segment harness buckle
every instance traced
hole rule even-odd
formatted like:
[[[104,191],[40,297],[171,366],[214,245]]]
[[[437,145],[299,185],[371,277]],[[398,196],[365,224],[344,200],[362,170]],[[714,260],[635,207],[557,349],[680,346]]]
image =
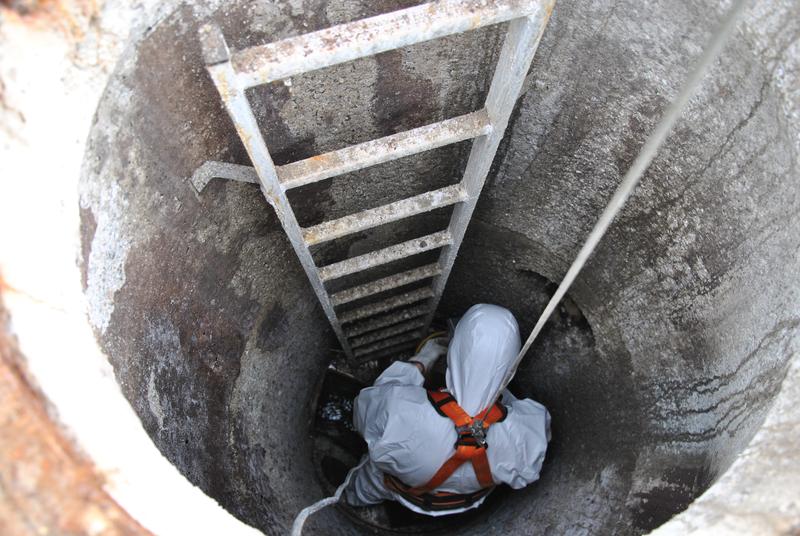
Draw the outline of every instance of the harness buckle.
[[[487,430],[482,420],[476,420],[469,424],[461,426],[456,428],[459,438],[456,444],[456,448],[460,445],[474,446],[478,448],[487,448],[486,433]]]

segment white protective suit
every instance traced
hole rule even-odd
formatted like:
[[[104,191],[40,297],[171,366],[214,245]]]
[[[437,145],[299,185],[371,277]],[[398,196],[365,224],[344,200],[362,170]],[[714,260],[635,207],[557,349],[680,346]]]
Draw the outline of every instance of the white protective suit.
[[[453,454],[457,435],[452,420],[438,414],[427,398],[423,375],[414,364],[396,361],[382,373],[372,386],[362,390],[354,402],[354,425],[367,442],[369,460],[357,471],[346,493],[348,503],[357,507],[396,499],[412,511],[434,516],[453,514],[479,506],[485,497],[469,507],[442,511],[425,511],[384,486],[384,472],[392,474],[409,486],[423,486]],[[479,304],[471,307],[459,322],[448,349],[446,380],[447,389],[466,412],[474,416],[486,408],[520,349],[519,326],[509,310],[495,305]],[[544,406],[530,399],[518,400],[506,389],[501,400],[508,410],[506,419],[490,426],[487,435],[487,455],[494,482],[519,489],[537,480],[550,436],[550,416]],[[458,493],[470,493],[480,489],[472,464],[466,461],[436,490]]]

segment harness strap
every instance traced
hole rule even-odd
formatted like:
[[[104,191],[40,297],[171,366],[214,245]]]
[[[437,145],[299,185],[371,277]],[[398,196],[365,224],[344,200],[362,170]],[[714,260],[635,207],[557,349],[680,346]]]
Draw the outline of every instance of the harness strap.
[[[459,458],[457,453],[445,462],[433,476],[425,485],[415,488],[411,488],[410,492],[414,494],[421,494],[429,492],[439,487],[466,461],[465,457]],[[486,487],[483,482],[480,482],[481,477],[479,474],[478,478],[482,488]]]
[[[446,492],[433,492],[416,495],[411,493],[412,488],[393,475],[386,473],[384,475],[384,483],[388,489],[392,490],[398,493],[411,503],[428,511],[444,511],[459,508],[469,507],[489,494],[494,488],[492,487],[481,489],[474,492],[461,494]]]
[[[485,448],[481,448],[479,453],[471,458],[471,462],[477,478],[482,488],[492,487],[494,484],[488,459]]]
[[[418,496],[428,493],[442,485],[457,469],[467,461],[471,462],[481,488],[490,488],[494,485],[486,451],[488,447],[485,441],[485,434],[489,427],[496,422],[500,422],[506,417],[507,411],[501,404],[495,404],[484,410],[473,418],[462,409],[450,393],[439,391],[428,391],[428,398],[438,413],[451,419],[455,426],[458,434],[458,440],[454,446],[456,450],[455,454],[445,462],[427,483],[419,487],[406,489],[407,493]]]

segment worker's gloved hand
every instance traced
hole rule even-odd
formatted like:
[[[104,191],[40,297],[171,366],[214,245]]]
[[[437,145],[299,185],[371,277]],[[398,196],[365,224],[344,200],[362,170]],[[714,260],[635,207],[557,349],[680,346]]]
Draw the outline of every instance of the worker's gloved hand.
[[[427,341],[418,354],[417,354],[408,361],[413,362],[419,362],[424,368],[425,372],[429,371],[435,362],[443,355],[447,353],[447,347],[440,344],[439,339]]]

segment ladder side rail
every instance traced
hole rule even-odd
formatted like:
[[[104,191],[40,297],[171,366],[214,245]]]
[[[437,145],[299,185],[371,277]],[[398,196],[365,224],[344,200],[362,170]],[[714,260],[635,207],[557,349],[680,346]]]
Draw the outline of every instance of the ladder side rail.
[[[232,62],[239,87],[245,89],[281,79],[430,40],[507,21],[534,13],[540,4],[540,0],[440,0],[348,23],[268,44],[256,46],[235,52],[232,56]]]
[[[219,92],[223,102],[245,147],[257,173],[262,192],[275,211],[287,236],[290,241],[334,331],[349,359],[353,359],[353,353],[345,336],[328,294],[320,277],[312,256],[302,237],[302,231],[277,176],[275,167],[254,115],[245,94],[245,89],[238,84],[235,73],[230,62],[230,54],[223,35],[218,27],[206,24],[201,30],[201,42],[207,69]]]
[[[555,0],[548,0],[539,4],[539,8],[534,14],[511,22],[497,63],[485,106],[493,126],[492,133],[474,140],[462,181],[469,197],[466,201],[455,206],[448,229],[451,236],[451,243],[442,250],[439,259],[441,273],[433,280],[434,295],[431,300],[431,309],[427,316],[423,333],[427,332],[441,298],[467,227],[507,126],[531,63],[554,6]]]

